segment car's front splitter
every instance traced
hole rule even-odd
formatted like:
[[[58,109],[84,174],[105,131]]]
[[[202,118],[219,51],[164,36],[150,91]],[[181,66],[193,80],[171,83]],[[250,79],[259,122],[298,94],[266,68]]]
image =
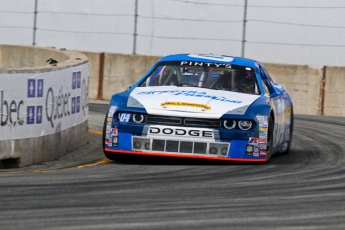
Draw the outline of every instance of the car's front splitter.
[[[256,159],[238,158],[218,157],[210,156],[206,156],[191,154],[185,154],[177,153],[179,154],[171,153],[167,153],[163,152],[163,153],[158,152],[138,151],[118,150],[113,149],[109,148],[105,148],[104,150],[109,153],[120,154],[128,154],[139,155],[148,156],[169,157],[181,158],[202,159],[213,160],[222,161],[243,162],[262,163],[268,161],[264,158]]]

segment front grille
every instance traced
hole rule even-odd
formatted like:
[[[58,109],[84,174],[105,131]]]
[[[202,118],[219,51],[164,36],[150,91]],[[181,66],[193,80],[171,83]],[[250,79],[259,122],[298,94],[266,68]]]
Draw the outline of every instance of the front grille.
[[[222,126],[221,125],[221,121],[219,120],[202,119],[184,118],[184,124],[187,126],[205,127],[213,128]]]
[[[186,118],[174,117],[164,116],[146,115],[146,123],[148,124],[161,125],[179,125],[191,127],[198,127],[213,128],[217,128],[221,127],[221,121],[218,119],[206,119]]]
[[[172,140],[160,139],[141,137],[132,137],[132,149],[138,151],[148,152],[171,153],[179,153],[200,155],[219,156],[223,156],[223,157],[227,156],[230,147],[230,143],[218,142],[211,142],[189,141]]]
[[[181,123],[181,118],[177,117],[159,116],[146,115],[146,123],[151,124],[157,124],[174,125],[180,125]]]

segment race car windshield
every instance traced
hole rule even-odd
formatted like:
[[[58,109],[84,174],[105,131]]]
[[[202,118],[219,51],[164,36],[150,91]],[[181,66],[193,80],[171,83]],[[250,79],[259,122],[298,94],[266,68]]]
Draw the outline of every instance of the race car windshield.
[[[231,91],[252,94],[260,94],[257,84],[254,68],[239,66],[233,66],[221,64],[205,63],[201,66],[199,66],[204,63],[198,63],[199,65],[190,66],[191,65],[180,65],[184,62],[170,62],[157,66],[142,83],[138,87],[165,86],[192,87],[207,88],[217,90]]]

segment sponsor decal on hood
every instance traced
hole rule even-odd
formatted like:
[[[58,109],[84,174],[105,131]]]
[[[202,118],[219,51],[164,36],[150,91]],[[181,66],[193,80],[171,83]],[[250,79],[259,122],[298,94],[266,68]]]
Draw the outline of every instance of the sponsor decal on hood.
[[[244,114],[249,106],[261,96],[234,92],[191,87],[161,86],[163,87],[137,87],[130,94],[127,106],[134,107],[138,107],[135,105],[140,105],[140,107],[144,107],[149,114],[163,115],[178,116],[193,117],[197,114],[198,117],[213,118],[219,118],[224,114]],[[134,100],[137,103],[133,103]]]
[[[183,102],[165,102],[160,105],[164,107],[169,106],[185,106],[190,107],[201,108],[206,110],[210,110],[211,108],[212,107],[202,104]]]

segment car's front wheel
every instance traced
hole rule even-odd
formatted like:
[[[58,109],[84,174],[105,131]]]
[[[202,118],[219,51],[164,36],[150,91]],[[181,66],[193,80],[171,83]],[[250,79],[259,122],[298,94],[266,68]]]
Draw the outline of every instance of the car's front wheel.
[[[106,147],[105,142],[106,137],[107,119],[108,115],[107,117],[108,111],[105,117],[103,128],[102,141],[104,155],[109,159],[114,161],[121,162],[126,162],[130,161],[134,159],[135,155],[130,155],[117,153],[107,152],[105,148]]]
[[[268,161],[272,155],[273,153],[273,147],[274,137],[273,133],[274,129],[274,122],[272,116],[271,116],[269,120],[268,128],[267,139],[267,149],[266,160]]]
[[[105,154],[105,141],[106,133],[107,119],[107,114],[109,113],[107,113],[104,120],[103,130],[102,137],[102,144],[104,152]]]

